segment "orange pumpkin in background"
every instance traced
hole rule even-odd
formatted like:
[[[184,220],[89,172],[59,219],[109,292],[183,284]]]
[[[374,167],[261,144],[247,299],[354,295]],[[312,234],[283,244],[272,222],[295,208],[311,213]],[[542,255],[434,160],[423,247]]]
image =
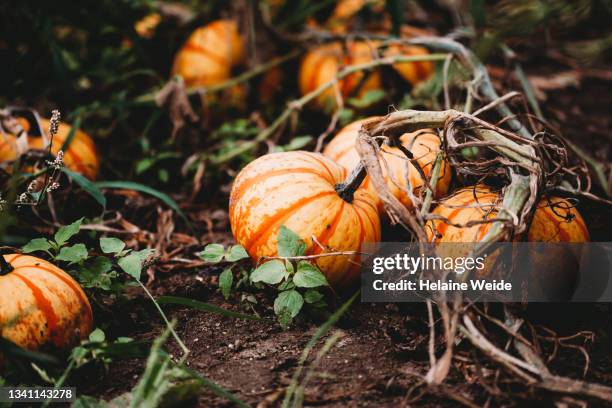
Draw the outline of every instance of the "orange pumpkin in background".
[[[232,75],[232,69],[242,63],[245,57],[245,45],[236,22],[232,20],[217,20],[195,30],[190,36],[175,57],[172,71],[173,75],[180,75],[184,80],[187,87],[204,87],[214,85],[229,79]]]
[[[277,255],[277,236],[280,226],[284,225],[297,234],[306,242],[308,254],[318,254],[337,251],[359,251],[364,243],[380,241],[380,221],[376,208],[371,204],[373,199],[367,189],[358,188],[351,203],[344,201],[335,190],[335,186],[345,180],[348,171],[320,154],[302,151],[266,154],[245,167],[236,178],[230,195],[229,218],[235,240],[245,248],[254,261],[263,257]],[[341,288],[351,285],[359,279],[360,255],[350,255],[319,257],[312,261],[326,276],[331,285]]]
[[[573,206],[566,200],[558,197],[542,198],[538,205],[526,236],[527,242],[552,242],[581,243],[590,241],[590,237],[583,218]],[[468,187],[460,190],[440,203],[434,210],[432,214],[444,217],[454,223],[464,225],[470,221],[485,220],[495,218],[502,200],[499,194],[491,191],[487,186],[479,185],[475,187]],[[483,239],[491,227],[492,223],[479,224],[468,227],[455,227],[442,220],[430,220],[426,228],[429,240],[433,242],[478,242]]]
[[[406,191],[410,185],[415,195],[418,195],[424,183],[422,176],[399,148],[391,147],[384,145],[382,148],[384,161],[381,159],[381,167],[391,193],[403,204],[412,208],[413,204]],[[337,134],[323,150],[323,154],[342,166],[349,172],[358,165],[360,158],[355,148],[359,130],[364,122],[378,119],[374,117],[357,121],[348,125]],[[441,141],[438,135],[431,130],[403,134],[400,139],[402,145],[412,152],[424,174],[429,177],[440,148]],[[440,196],[447,192],[451,179],[451,169],[448,163],[444,160],[436,186],[435,195]],[[383,214],[384,207],[368,177],[367,176],[362,185],[371,190],[379,211]]]
[[[434,72],[435,66],[431,61],[420,61],[416,62],[406,62],[393,64],[393,67],[405,80],[413,86],[425,80]],[[405,45],[390,45],[385,52],[385,56],[395,56],[397,55],[410,56],[429,55],[428,51],[424,47]]]
[[[64,163],[67,168],[84,176],[91,180],[96,180],[99,170],[99,161],[97,151],[94,143],[91,137],[86,133],[77,129],[68,147],[64,152]],[[18,156],[17,141],[15,135],[4,133],[0,133],[0,162],[17,160]],[[62,149],[70,134],[71,130],[71,126],[64,123],[60,123],[57,134],[53,138],[51,146],[51,153],[55,155]],[[46,149],[44,138],[39,136],[28,136],[28,147],[31,149]],[[49,120],[40,118],[41,130],[47,134],[49,129]],[[21,124],[27,132],[30,128],[30,124],[24,119],[18,118]]]
[[[44,260],[31,256],[19,254],[12,254],[2,256],[12,270],[7,270],[5,263],[0,274],[0,336],[28,350],[37,350],[44,346],[50,346],[56,349],[65,350],[77,344],[88,336],[92,329],[93,321],[91,306],[81,287],[64,271]]]
[[[299,74],[299,84],[302,95],[309,93],[334,78],[343,67],[350,65],[364,64],[372,61],[379,53],[378,48],[380,43],[376,41],[352,41],[345,45],[337,42],[318,46],[307,53],[301,63]],[[353,73],[338,81],[339,91],[343,98],[354,96],[361,97],[368,91],[382,88],[381,74],[377,69],[369,72],[360,71]],[[433,71],[433,64],[427,60],[422,62],[412,62],[400,63],[393,65],[402,76],[413,85],[427,78]],[[390,55],[400,54],[405,56],[416,55],[426,55],[427,51],[420,47],[393,47],[384,52]],[[322,107],[334,106],[336,99],[334,87],[330,87],[321,93],[316,100],[317,104]]]
[[[300,91],[304,95],[316,89],[320,86],[333,79],[343,66],[368,63],[373,60],[377,52],[378,42],[370,42],[356,41],[347,43],[346,46],[337,42],[318,46],[307,53],[301,63],[299,74],[299,81]],[[343,98],[352,96],[361,97],[365,92],[383,87],[379,71],[366,72],[360,71],[347,76],[338,81],[338,89]],[[322,107],[334,106],[336,99],[334,87],[329,87],[319,95],[316,100],[318,105]]]

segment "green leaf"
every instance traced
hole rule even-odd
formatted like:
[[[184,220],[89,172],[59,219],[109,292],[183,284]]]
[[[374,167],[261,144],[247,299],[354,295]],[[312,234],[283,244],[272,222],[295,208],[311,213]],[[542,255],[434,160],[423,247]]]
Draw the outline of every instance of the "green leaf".
[[[324,296],[323,294],[318,291],[313,289],[308,289],[304,294],[304,299],[306,303],[313,304],[318,302],[322,300]]]
[[[226,258],[228,262],[235,262],[246,258],[250,258],[245,248],[240,245],[235,245],[230,248],[229,253]]]
[[[233,274],[231,268],[227,268],[220,274],[219,279],[219,286],[223,295],[225,299],[228,299],[230,294],[233,281]]]
[[[284,257],[288,257],[299,256],[303,255],[306,249],[306,245],[304,241],[294,232],[288,228],[281,224],[278,234],[277,238],[278,242],[278,252],[279,256]]]
[[[298,150],[306,146],[313,140],[313,136],[297,136],[292,139],[289,143],[283,146],[276,146],[272,151],[278,152]]]
[[[288,274],[285,266],[283,262],[279,260],[272,260],[263,264],[254,270],[251,274],[250,278],[252,282],[262,282],[270,284],[276,284],[282,281]]]
[[[386,93],[383,89],[372,89],[365,92],[362,97],[358,98],[348,98],[348,104],[355,107],[360,109],[365,108],[374,104],[380,101],[385,97]]]
[[[60,246],[64,245],[69,239],[78,233],[81,225],[83,221],[83,217],[71,224],[61,227],[55,234],[54,238],[57,245]]]
[[[48,251],[51,247],[51,245],[47,239],[43,238],[36,238],[34,239],[33,239],[24,246],[22,247],[22,251],[25,253],[29,253],[37,251]]]
[[[293,277],[293,281],[297,287],[312,288],[322,286],[327,286],[328,283],[324,275],[315,267],[311,264],[305,261],[300,261],[298,264],[297,271]]]
[[[295,290],[287,290],[289,291],[284,291],[279,294],[274,303],[274,310],[277,315],[281,315],[285,310],[289,312],[292,319],[297,316],[303,306],[304,300],[301,294]]]
[[[138,191],[152,196],[158,199],[167,205],[183,218],[184,221],[192,228],[191,222],[173,199],[164,193],[145,185],[139,183],[128,181],[103,181],[94,183],[95,186],[99,189],[111,188],[114,189],[126,189]]]
[[[103,252],[107,254],[117,254],[121,252],[125,247],[125,243],[118,238],[108,237],[100,238],[100,247]]]
[[[139,281],[142,270],[143,262],[155,251],[152,249],[143,249],[145,250],[137,251],[133,252],[126,256],[118,260],[118,264],[122,270]]]
[[[259,320],[258,316],[249,315],[231,311],[206,303],[188,298],[169,296],[163,296],[155,299],[160,304],[174,304],[191,307],[198,310],[214,313],[229,317],[240,318],[252,320]]]
[[[292,280],[293,279],[289,279],[283,282],[278,286],[278,290],[281,291],[290,290],[288,289],[293,289],[296,287]]]
[[[198,256],[205,261],[211,263],[216,263],[220,262],[223,258],[225,254],[225,250],[224,246],[220,244],[213,243],[207,245],[202,252],[199,253]]]
[[[88,338],[90,342],[95,342],[99,343],[104,342],[106,338],[104,333],[100,328],[96,328],[95,330],[90,333],[89,338]]]
[[[107,202],[106,198],[100,189],[91,181],[85,177],[78,173],[72,171],[65,167],[62,167],[61,170],[84,191],[88,193],[95,201],[99,203],[102,208],[105,209]]]
[[[71,264],[78,263],[88,258],[88,252],[86,246],[81,243],[72,246],[66,247],[62,247],[59,253],[55,258],[55,260],[68,262]]]

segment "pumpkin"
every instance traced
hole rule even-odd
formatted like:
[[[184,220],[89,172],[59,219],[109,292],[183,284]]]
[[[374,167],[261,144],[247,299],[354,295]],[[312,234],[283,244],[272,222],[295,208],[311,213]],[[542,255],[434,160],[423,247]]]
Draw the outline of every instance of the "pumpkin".
[[[381,159],[381,167],[391,193],[403,204],[412,208],[413,204],[406,192],[409,183],[415,194],[422,188],[424,181],[419,172],[399,148],[386,146],[382,147],[384,163]],[[323,154],[350,171],[358,165],[360,158],[355,148],[359,130],[364,122],[378,119],[374,117],[357,121],[348,125],[337,134],[323,150]],[[429,177],[437,155],[440,150],[440,138],[431,130],[403,134],[400,139],[402,145],[412,152],[416,160],[426,176]],[[443,160],[443,165],[441,169],[435,192],[437,196],[443,195],[447,192],[451,179],[451,169],[447,162]],[[367,176],[362,185],[371,190],[375,199],[375,203],[382,215],[384,209],[383,204]]]
[[[380,241],[380,220],[369,191],[363,188],[357,189],[352,202],[344,201],[335,190],[335,186],[346,178],[347,170],[320,154],[302,151],[266,154],[246,166],[235,179],[230,196],[229,214],[231,227],[235,240],[245,248],[253,260],[257,261],[264,257],[277,255],[277,234],[282,224],[300,236],[307,245],[307,254],[318,255],[326,252],[345,251],[359,251],[364,243]],[[359,279],[360,254],[314,258],[313,262],[326,276],[331,285],[338,287],[347,287]]]
[[[538,204],[526,236],[527,242],[552,242],[581,243],[590,241],[589,233],[583,219],[576,209],[567,200],[558,197],[542,198]],[[456,224],[464,225],[470,221],[485,220],[493,218],[498,214],[495,206],[501,205],[501,197],[484,185],[462,189],[443,201],[434,209],[433,214],[447,219]],[[442,220],[431,220],[427,226],[428,238],[434,242],[480,242],[489,230],[492,224],[488,223],[479,224],[468,227],[455,227]]]
[[[373,60],[378,44],[377,42],[367,42],[357,41],[347,43],[345,48],[341,43],[335,42],[319,46],[307,53],[300,65],[299,78],[300,91],[304,95],[316,89],[325,83],[333,79],[343,66],[368,63]],[[349,75],[338,81],[339,93],[345,98],[352,96],[362,97],[365,92],[383,87],[379,71],[366,72],[360,71]],[[322,107],[333,106],[336,100],[334,87],[329,87],[317,97],[316,102]],[[357,94],[353,95],[359,88]]]
[[[416,62],[405,62],[393,64],[393,67],[405,80],[413,86],[427,79],[433,72],[435,67],[431,61],[420,61]],[[418,46],[404,45],[396,45],[398,44],[389,46],[385,52],[385,56],[393,56],[397,55],[410,56],[428,55],[427,49]]]
[[[92,329],[93,320],[91,307],[85,294],[79,285],[66,272],[46,261],[35,257],[21,254],[2,255],[4,260],[0,273],[0,336],[28,350],[37,350],[44,346],[49,346],[59,350],[66,350],[87,338]]]
[[[86,133],[77,129],[68,147],[64,152],[64,163],[67,168],[84,176],[92,180],[96,180],[99,170],[99,161],[95,145],[91,137]],[[10,134],[0,133],[0,162],[16,160],[18,156],[16,137]],[[51,153],[55,155],[61,150],[71,131],[71,126],[64,123],[59,123],[58,132],[53,138],[51,146]],[[28,147],[31,149],[45,149],[43,137],[37,136],[28,136]],[[50,121],[46,119],[40,119],[41,128],[43,132],[48,132]],[[19,118],[20,123],[27,132],[30,128],[30,124],[26,120]]]
[[[188,87],[202,87],[214,85],[229,79],[232,73],[232,69],[243,62],[245,54],[245,47],[243,39],[240,34],[236,22],[232,20],[218,20],[195,30],[190,36],[175,57],[172,71],[173,75],[180,75]]]
[[[311,92],[335,77],[341,68],[350,65],[364,64],[373,60],[377,54],[377,49],[380,43],[376,41],[367,42],[361,41],[352,41],[345,45],[336,42],[318,46],[307,53],[300,65],[299,78],[300,91],[304,95]],[[338,87],[341,95],[345,98],[352,96],[361,97],[368,91],[382,88],[381,74],[377,69],[369,72],[355,72],[338,81]],[[403,77],[413,85],[428,77],[434,68],[430,61],[401,63],[393,65]],[[316,102],[320,107],[334,106],[336,100],[334,87],[329,87],[317,97]],[[399,53],[406,56],[428,54],[425,49],[418,47],[394,47],[387,50],[390,55],[395,55]]]

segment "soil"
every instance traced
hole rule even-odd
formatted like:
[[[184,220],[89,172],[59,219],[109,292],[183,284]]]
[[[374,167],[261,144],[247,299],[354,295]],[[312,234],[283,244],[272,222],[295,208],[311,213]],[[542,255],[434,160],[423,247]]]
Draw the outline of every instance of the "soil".
[[[337,327],[343,335],[314,370],[314,377],[305,390],[305,405],[331,407],[358,406],[394,407],[409,403],[411,397],[419,397],[424,390],[421,379],[428,369],[427,343],[428,336],[423,305],[369,304],[357,303]],[[252,405],[275,406],[282,400],[284,388],[289,384],[304,347],[318,326],[316,322],[301,320],[287,332],[281,330],[271,310],[264,313],[261,320],[254,321],[230,318],[182,307],[167,307],[168,314],[178,322],[177,332],[191,351],[187,364]],[[557,328],[564,331],[592,330],[596,321],[595,341],[589,351],[591,363],[586,379],[611,385],[612,359],[609,353],[612,343],[609,329],[612,325],[612,306],[605,304],[567,307],[563,313],[563,326]],[[179,273],[156,280],[153,286],[155,294],[186,296],[220,306],[229,310],[237,310],[238,294],[226,302],[218,293],[210,290],[210,282],[214,277],[204,270],[193,274]],[[79,385],[79,393],[110,399],[130,390],[136,383],[144,368],[144,360],[129,359],[113,362],[105,372],[98,368],[98,381]],[[426,393],[418,399],[418,406],[455,406],[457,394],[483,405],[488,397],[481,386],[464,382],[463,374],[453,369],[448,380],[448,387]],[[128,334],[138,340],[152,341],[164,328],[157,312],[147,304],[147,300],[140,296],[131,302],[132,313],[125,318],[145,322]],[[552,365],[560,374],[575,375],[583,370],[584,358],[577,350],[560,353]],[[197,401],[201,407],[225,407],[229,403],[209,392],[204,392]],[[548,316],[559,312],[559,306],[545,305],[534,314]],[[459,344],[459,356],[470,353],[470,346],[464,341]],[[523,396],[533,402],[547,397],[537,392]],[[168,351],[176,357],[181,353],[177,346],[170,341]],[[492,400],[494,406],[509,401],[502,398]],[[316,355],[318,348],[310,354]]]

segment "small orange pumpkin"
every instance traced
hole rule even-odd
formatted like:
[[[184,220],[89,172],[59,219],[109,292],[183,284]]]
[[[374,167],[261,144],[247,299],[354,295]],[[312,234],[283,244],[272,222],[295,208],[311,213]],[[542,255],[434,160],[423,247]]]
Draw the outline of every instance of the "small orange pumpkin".
[[[64,153],[64,164],[71,170],[81,174],[91,180],[96,180],[99,170],[99,161],[97,151],[94,143],[91,137],[86,133],[77,129],[68,147]],[[0,162],[16,160],[18,156],[16,137],[13,135],[0,133]],[[71,131],[71,126],[64,123],[60,123],[57,134],[53,138],[51,146],[51,153],[55,155],[61,150]],[[28,145],[30,149],[44,149],[44,138],[36,136],[28,136]],[[40,124],[43,132],[48,133],[49,125],[49,120],[40,118]],[[31,128],[27,121],[19,119],[23,128],[27,131]]]
[[[77,344],[88,336],[92,329],[93,321],[91,306],[85,294],[77,282],[72,279],[66,272],[46,261],[35,257],[21,254],[3,255],[4,262],[0,274],[0,336],[11,341],[21,347],[30,350],[37,350],[44,346],[50,346],[56,349],[65,350]]]
[[[265,256],[277,256],[277,236],[280,226],[284,225],[300,236],[307,245],[307,253],[315,255],[335,251],[359,251],[364,243],[380,241],[380,219],[367,189],[359,188],[354,195],[354,200],[350,203],[343,200],[335,190],[336,184],[343,182],[347,175],[347,171],[329,159],[319,154],[301,151],[268,154],[257,159],[245,167],[236,178],[231,192],[229,210],[231,228],[236,241],[244,247],[252,258],[256,261]],[[351,255],[316,257],[313,262],[320,268],[331,284],[337,287],[345,287],[359,279],[360,255]]]
[[[192,33],[175,57],[172,71],[173,75],[181,75],[188,87],[209,86],[217,84],[230,78],[234,67],[239,65],[243,62],[245,55],[245,46],[236,22],[232,20],[217,20],[203,27],[199,28]]]
[[[583,219],[576,209],[566,200],[558,197],[542,198],[538,204],[526,236],[527,242],[558,242],[577,243],[590,242],[589,233]],[[433,210],[433,214],[446,218],[456,224],[464,225],[470,221],[493,219],[497,214],[496,206],[501,205],[501,196],[483,185],[461,189],[443,202]],[[455,227],[442,220],[432,220],[428,223],[427,230],[428,238],[434,242],[479,242],[485,237],[492,224],[488,223],[479,224],[468,227]]]
[[[368,63],[373,60],[379,42],[370,42],[356,41],[347,43],[345,48],[341,43],[331,43],[319,46],[307,53],[301,63],[299,74],[299,82],[300,90],[303,95],[308,93],[334,78],[343,66]],[[338,81],[339,93],[345,98],[351,96],[361,97],[368,90],[379,89],[383,86],[379,71],[368,72],[356,72]],[[334,87],[329,87],[319,95],[316,101],[322,107],[333,106],[336,100]],[[352,94],[360,87],[357,95]]]
[[[403,204],[411,208],[413,204],[406,192],[409,183],[415,193],[423,186],[424,181],[414,165],[408,160],[400,149],[387,146],[382,146],[384,163],[381,159],[381,167],[391,193]],[[353,122],[341,130],[323,150],[323,154],[336,162],[349,171],[356,167],[361,159],[355,148],[359,130],[364,123],[378,118],[374,117]],[[404,134],[400,139],[402,145],[411,151],[425,175],[429,177],[437,155],[440,150],[440,139],[438,135],[430,130]],[[449,164],[444,160],[436,187],[436,196],[444,195],[447,191],[451,180],[451,170]],[[366,177],[362,185],[371,190],[375,199],[375,203],[382,215],[384,209],[383,203],[378,197],[370,180]],[[392,173],[393,179],[389,174],[388,170]]]
[[[435,68],[434,65],[431,61],[419,61],[417,62],[405,62],[393,64],[393,67],[405,80],[413,86],[427,79],[433,72]],[[427,49],[418,46],[404,45],[390,45],[385,52],[385,56],[393,56],[397,55],[410,56],[428,55]]]

